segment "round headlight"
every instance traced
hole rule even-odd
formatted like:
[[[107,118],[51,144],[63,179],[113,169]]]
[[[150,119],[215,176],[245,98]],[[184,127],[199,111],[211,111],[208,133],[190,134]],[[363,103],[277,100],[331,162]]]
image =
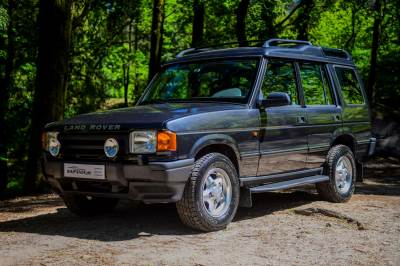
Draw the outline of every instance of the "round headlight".
[[[60,151],[61,145],[57,138],[50,138],[48,141],[48,150],[51,155],[55,157],[59,155]]]
[[[119,145],[117,141],[113,138],[110,138],[106,140],[104,144],[104,151],[107,157],[112,158],[116,156],[118,152],[119,148]]]

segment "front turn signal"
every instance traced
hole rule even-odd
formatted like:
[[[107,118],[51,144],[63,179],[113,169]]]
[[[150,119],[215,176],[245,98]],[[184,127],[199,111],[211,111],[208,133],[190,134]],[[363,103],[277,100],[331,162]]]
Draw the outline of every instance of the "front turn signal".
[[[157,136],[157,150],[158,152],[165,151],[176,151],[177,147],[176,138],[176,133],[169,131],[158,131]]]

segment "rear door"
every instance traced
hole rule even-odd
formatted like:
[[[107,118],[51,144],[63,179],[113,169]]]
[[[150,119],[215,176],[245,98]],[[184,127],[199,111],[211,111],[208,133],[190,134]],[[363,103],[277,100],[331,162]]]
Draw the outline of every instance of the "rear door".
[[[322,167],[333,140],[342,128],[342,109],[338,103],[336,95],[334,92],[332,80],[329,75],[328,69],[325,64],[314,62],[299,62],[298,67],[301,79],[301,85],[304,97],[304,104],[308,126],[307,128],[309,152],[307,158],[307,169]]]
[[[295,69],[295,64],[290,61],[274,60],[272,59],[268,61],[267,69],[260,94],[260,97],[266,98],[270,92],[286,92],[290,97],[292,102],[290,106],[270,107],[260,110],[261,120],[260,149],[261,155],[257,175],[261,176],[287,172],[305,169],[308,149],[307,144],[307,137],[305,112],[299,97],[299,86]]]
[[[332,67],[335,78],[339,88],[338,92],[343,106],[343,134],[349,134],[356,138],[356,158],[359,158],[359,156],[366,155],[371,136],[371,128],[370,115],[365,93],[363,89],[361,80],[354,67],[336,65]]]

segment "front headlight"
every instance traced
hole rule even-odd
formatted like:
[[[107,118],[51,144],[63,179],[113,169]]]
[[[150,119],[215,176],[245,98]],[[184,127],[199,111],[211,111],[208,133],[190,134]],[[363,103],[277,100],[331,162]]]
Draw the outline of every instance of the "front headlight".
[[[134,131],[130,133],[130,153],[141,154],[160,152],[174,151],[178,150],[177,149],[176,133],[166,130],[154,131],[156,130],[145,130],[141,131]]]
[[[55,157],[59,155],[61,149],[61,145],[58,139],[58,136],[59,132],[44,132],[42,136],[42,146],[44,150],[48,151],[51,155]]]
[[[146,130],[144,131],[134,131],[130,133],[130,152],[133,153],[137,154],[142,153],[155,153],[156,151],[157,140],[156,135],[157,132],[153,130]]]

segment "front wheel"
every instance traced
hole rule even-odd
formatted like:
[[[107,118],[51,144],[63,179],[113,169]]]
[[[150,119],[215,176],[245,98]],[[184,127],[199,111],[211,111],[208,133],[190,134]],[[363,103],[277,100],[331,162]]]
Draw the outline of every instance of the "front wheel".
[[[206,231],[214,231],[223,229],[232,221],[237,209],[239,201],[239,179],[235,168],[230,160],[224,155],[217,153],[210,153],[197,160],[192,170],[191,175],[187,183],[181,200],[176,203],[179,216],[184,224],[195,229]]]
[[[353,153],[347,146],[343,145],[337,145],[332,147],[328,153],[326,163],[324,170],[325,174],[329,176],[329,181],[321,183],[317,183],[316,185],[318,192],[322,198],[329,201],[338,203],[341,202],[345,202],[349,200],[354,192],[355,188],[356,170],[356,165]]]

